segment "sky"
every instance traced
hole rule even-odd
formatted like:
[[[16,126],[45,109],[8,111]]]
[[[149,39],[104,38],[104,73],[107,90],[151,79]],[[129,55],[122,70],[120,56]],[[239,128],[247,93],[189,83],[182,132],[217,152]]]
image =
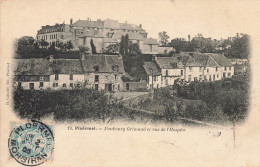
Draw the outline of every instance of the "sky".
[[[170,38],[186,38],[190,34],[192,38],[198,33],[202,33],[204,37],[211,37],[214,39],[226,38],[230,36],[234,36],[238,33],[249,33],[254,27],[249,26],[254,19],[259,19],[259,15],[254,14],[257,10],[253,1],[221,1],[223,0],[215,1],[211,0],[207,1],[199,0],[194,1],[188,0],[141,0],[128,0],[124,1],[114,0],[109,0],[105,1],[101,0],[96,1],[92,0],[62,0],[54,1],[46,0],[42,1],[36,0],[8,0],[1,3],[1,25],[7,25],[2,27],[2,31],[6,32],[10,37],[17,38],[24,36],[31,36],[35,37],[38,29],[45,25],[52,25],[56,23],[69,23],[71,17],[74,22],[80,19],[83,20],[89,17],[91,20],[104,19],[108,18],[137,25],[142,24],[143,28],[148,32],[148,37],[158,38],[158,32],[166,31]]]

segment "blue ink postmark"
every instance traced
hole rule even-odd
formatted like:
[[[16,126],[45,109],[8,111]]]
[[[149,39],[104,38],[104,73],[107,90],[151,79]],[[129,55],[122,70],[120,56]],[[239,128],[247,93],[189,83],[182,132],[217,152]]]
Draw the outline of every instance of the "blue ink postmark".
[[[41,122],[32,120],[32,122],[30,122],[23,124],[15,123],[11,122],[11,133],[8,141],[8,145],[11,157],[13,158],[19,163],[26,166],[36,166],[41,164],[48,160],[52,160],[53,146],[54,145],[53,126],[47,125]]]

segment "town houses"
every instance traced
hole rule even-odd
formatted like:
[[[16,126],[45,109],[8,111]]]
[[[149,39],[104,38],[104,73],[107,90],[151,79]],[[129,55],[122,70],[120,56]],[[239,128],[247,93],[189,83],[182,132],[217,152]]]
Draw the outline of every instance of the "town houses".
[[[64,43],[71,42],[74,50],[78,50],[79,46],[83,46],[91,48],[90,40],[93,40],[93,44],[95,45],[97,53],[101,53],[111,44],[118,44],[121,40],[122,35],[128,35],[131,42],[139,45],[142,54],[158,54],[158,43],[156,39],[148,38],[147,35],[148,33],[143,29],[141,23],[140,25],[128,24],[127,22],[123,23],[119,23],[117,20],[107,19],[104,20],[98,19],[96,21],[92,21],[88,18],[87,20],[79,20],[74,23],[72,19],[70,20],[70,24],[56,24],[52,26],[48,25],[42,27],[38,32],[36,36],[36,41],[46,43],[46,47],[55,46],[53,47],[58,47],[59,43]]]
[[[181,81],[184,83],[188,83],[194,81],[200,82],[204,82],[220,80],[223,78],[230,77],[234,74],[234,67],[228,59],[222,54],[206,53],[186,52],[182,52],[182,53],[175,55],[172,57],[160,57],[154,56],[153,61],[149,62],[145,62],[143,66],[147,74],[147,86],[149,89],[166,87],[170,85],[174,85],[177,81]]]
[[[96,90],[114,91],[118,91],[123,87],[121,78],[125,72],[123,67],[123,63],[122,56],[118,55],[86,55],[79,59],[55,59],[51,56],[47,59],[39,58],[41,59],[16,59],[16,65],[14,73],[14,82],[16,87],[24,89],[42,90],[43,89],[51,89],[55,90],[60,89],[69,89],[86,87],[87,88],[92,88]]]

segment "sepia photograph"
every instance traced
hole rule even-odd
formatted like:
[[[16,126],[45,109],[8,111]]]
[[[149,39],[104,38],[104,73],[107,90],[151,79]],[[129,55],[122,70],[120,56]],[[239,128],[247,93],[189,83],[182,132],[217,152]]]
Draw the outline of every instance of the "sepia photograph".
[[[8,166],[18,165],[29,166],[180,166],[260,166],[259,151],[259,144],[254,143],[259,136],[259,97],[258,90],[253,87],[257,84],[259,61],[256,54],[258,32],[252,29],[260,25],[255,21],[260,14],[256,7],[259,1],[181,1],[177,0],[141,1],[123,1],[115,0],[103,1],[59,0],[55,1],[7,0],[1,2],[1,53],[3,74],[1,78],[1,128],[1,144],[5,149],[1,164]],[[251,141],[251,152],[243,156],[249,147],[245,145],[245,141]],[[195,150],[197,155],[186,154],[187,148]],[[228,154],[232,161],[222,161]],[[202,155],[207,155],[209,160],[201,160]],[[79,152],[70,155],[73,150],[79,148]],[[109,157],[103,157],[109,152],[115,156]],[[249,136],[251,124],[253,138]],[[235,155],[242,158],[235,162]],[[92,154],[84,160],[84,154]],[[222,149],[223,154],[216,153]],[[122,163],[111,163],[118,160]],[[157,155],[167,153],[167,156]],[[201,159],[195,164],[195,159]],[[184,155],[177,155],[179,151]],[[130,159],[135,161],[132,165]],[[145,152],[145,157],[140,156]],[[111,145],[107,147],[109,140]],[[153,153],[149,150],[155,149]]]

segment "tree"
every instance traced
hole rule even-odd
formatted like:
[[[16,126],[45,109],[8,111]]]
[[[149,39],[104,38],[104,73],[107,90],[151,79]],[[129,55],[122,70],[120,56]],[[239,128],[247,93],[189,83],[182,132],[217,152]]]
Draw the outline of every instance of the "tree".
[[[26,57],[32,54],[33,51],[35,47],[34,46],[34,39],[33,37],[29,37],[25,36],[20,38],[19,37],[17,44],[17,53],[19,56]]]
[[[95,54],[97,53],[96,48],[94,44],[93,39],[91,39],[90,42],[92,53]]]
[[[69,50],[74,48],[71,41],[68,41],[67,44],[67,49]]]
[[[89,47],[84,46],[80,46],[78,47],[80,52],[82,53],[89,52],[90,48],[89,50]]]
[[[180,53],[180,51],[186,51],[186,44],[187,46],[185,39],[183,38],[176,38],[170,41],[172,42],[170,44],[174,49],[175,47],[176,53]]]
[[[107,46],[104,52],[104,53],[109,54],[115,54],[119,52],[119,44],[117,43],[115,44],[111,44]]]
[[[159,43],[163,46],[167,45],[168,44],[168,40],[170,37],[166,34],[168,33],[164,31],[162,32],[161,32],[157,35],[159,35]]]

